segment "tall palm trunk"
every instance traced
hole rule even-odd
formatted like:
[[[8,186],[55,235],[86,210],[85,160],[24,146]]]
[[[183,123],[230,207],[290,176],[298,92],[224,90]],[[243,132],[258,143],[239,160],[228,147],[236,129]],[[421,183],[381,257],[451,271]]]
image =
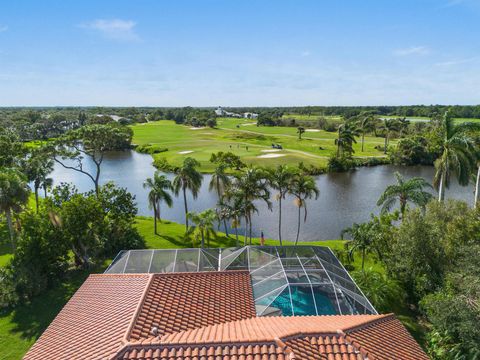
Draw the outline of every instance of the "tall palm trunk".
[[[229,237],[229,235],[227,225],[226,219],[224,218],[223,220],[225,232],[226,236]]]
[[[201,248],[204,248],[204,242],[205,244],[204,237],[204,233],[205,232],[201,231]]]
[[[364,138],[365,134],[366,133],[362,132],[362,142],[361,151],[364,152]]]
[[[297,231],[295,245],[297,245],[299,237],[300,230],[301,218],[301,202],[298,207],[298,216]]]
[[[15,233],[13,226],[12,218],[11,209],[7,208],[5,212],[5,216],[7,221],[8,228],[9,230],[11,243],[13,251],[15,252],[16,248]]]
[[[183,194],[184,202],[185,216],[185,220],[186,230],[187,232],[189,227],[188,218],[188,209],[186,193],[186,188],[187,187],[183,186]]]
[[[477,207],[479,206],[480,199],[480,164],[478,167],[476,182],[475,193],[475,200],[474,204],[476,208]]]
[[[235,227],[236,244],[237,247],[239,247],[239,239],[238,230],[238,226],[237,224]],[[236,223],[238,224],[238,222]]]
[[[247,233],[248,229],[248,215],[246,211],[245,214],[245,223],[244,240],[244,246],[248,245],[247,244],[248,237]]]
[[[282,221],[282,193],[280,193],[279,204],[279,241],[281,247],[282,245],[282,235],[281,231]]]
[[[442,202],[444,200],[445,190],[445,180],[446,172],[444,171],[442,171],[439,186],[439,199],[438,197],[439,202]]]
[[[153,206],[154,214],[154,234],[157,235],[158,235],[157,230],[157,216],[158,218],[157,211],[157,206],[155,205]]]
[[[252,222],[250,218],[249,225],[249,244],[252,245]]]

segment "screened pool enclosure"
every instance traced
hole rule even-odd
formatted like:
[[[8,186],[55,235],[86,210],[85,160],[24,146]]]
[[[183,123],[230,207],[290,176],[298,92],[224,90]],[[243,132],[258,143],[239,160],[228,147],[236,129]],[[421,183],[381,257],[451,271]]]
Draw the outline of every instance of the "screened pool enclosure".
[[[346,314],[376,314],[376,311],[357,286],[343,266],[328,247],[316,246],[247,246],[238,248],[134,250],[120,252],[105,273],[150,273],[246,270],[250,272],[257,315],[261,316],[284,315],[323,315]]]

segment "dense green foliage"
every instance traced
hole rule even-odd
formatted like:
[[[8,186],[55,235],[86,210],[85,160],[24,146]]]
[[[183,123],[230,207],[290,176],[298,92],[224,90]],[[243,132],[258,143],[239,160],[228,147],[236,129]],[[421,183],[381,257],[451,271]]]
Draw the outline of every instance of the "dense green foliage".
[[[73,186],[63,185],[54,189],[51,197],[43,201],[37,214],[30,210],[19,214],[18,221],[22,225],[16,236],[17,240],[16,250],[10,264],[1,271],[0,278],[0,305],[9,305],[26,301],[41,293],[62,279],[67,269],[71,267],[88,268],[96,264],[126,248],[144,248],[144,241],[134,227],[137,210],[133,196],[124,189],[115,187],[112,183],[100,188],[98,195],[92,192],[80,195]]]
[[[367,223],[357,225],[349,231],[353,238],[350,248],[358,248],[363,252],[374,254],[386,269],[386,276],[368,270],[362,273],[356,273],[355,277],[375,306],[381,309],[395,309],[402,301],[406,301],[419,317],[423,317],[431,323],[428,338],[428,349],[433,359],[473,359],[478,356],[480,309],[479,263],[480,259],[480,211],[470,208],[464,203],[456,201],[439,202],[431,201],[426,207],[425,212],[418,209],[407,210],[401,223],[397,225],[392,216],[387,214],[373,219]]]

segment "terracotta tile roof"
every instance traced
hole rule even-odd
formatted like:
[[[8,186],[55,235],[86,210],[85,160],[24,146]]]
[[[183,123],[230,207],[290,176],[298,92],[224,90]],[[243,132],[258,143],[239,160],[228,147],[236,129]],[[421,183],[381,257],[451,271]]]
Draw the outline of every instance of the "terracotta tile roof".
[[[254,317],[256,316],[255,308],[249,271],[228,271],[224,272],[174,273],[155,275],[152,281],[129,337],[131,341],[151,337],[152,328],[156,327],[159,335],[167,334],[200,327]]]
[[[429,360],[425,354],[399,321],[392,315],[349,315],[345,316],[271,317],[262,317],[243,320],[162,336],[157,338],[129,344],[121,351],[116,359],[145,360],[223,360],[253,359],[264,360],[291,359],[314,360],[318,359],[337,360],[378,360],[382,359],[397,360]]]
[[[223,346],[217,345],[198,347],[193,346],[184,348],[182,347],[165,348],[153,347],[130,347],[117,358],[117,360],[185,360],[241,360],[285,360],[290,359],[285,354],[282,348],[274,344],[266,345],[243,345],[227,345]]]
[[[428,359],[400,322],[392,315],[364,315],[285,317],[256,317],[250,277],[247,271],[229,271],[225,272],[159,274],[151,275],[91,275],[24,358],[28,360],[100,359],[165,360],[289,360],[298,359],[315,360],[319,359],[336,360],[380,360],[384,359],[413,360]],[[157,328],[156,336],[152,335],[152,326]]]
[[[195,329],[162,336],[160,342],[166,344],[199,343],[197,344],[215,343],[252,342],[271,341],[275,338],[281,338],[292,337],[299,334],[315,334],[319,333],[328,334],[336,334],[338,330],[353,328],[370,322],[374,320],[381,319],[389,315],[346,315],[342,316],[308,316],[286,317],[260,317],[215,325]]]
[[[126,341],[150,337],[153,324],[157,325],[159,335],[224,322],[248,318],[256,315],[249,274],[246,270],[209,273],[177,273],[148,275],[148,274],[91,275],[75,294],[24,358],[29,360],[42,359],[105,359],[115,355]]]
[[[43,359],[105,359],[116,353],[122,345],[122,340],[126,333],[140,301],[150,279],[150,275],[91,275],[78,290],[26,355],[24,359],[30,360]]]
[[[419,360],[428,358],[420,347],[402,324],[391,315],[374,323],[368,324],[359,328],[346,331],[346,339],[354,344],[363,351],[370,355],[370,359],[375,360],[384,360],[393,359],[391,354],[395,354],[395,359],[414,359]]]
[[[285,343],[294,355],[297,358],[302,359],[323,360],[327,359],[338,360],[365,360],[364,356],[353,346],[346,341],[344,336],[338,335],[336,336],[308,336],[289,339]]]

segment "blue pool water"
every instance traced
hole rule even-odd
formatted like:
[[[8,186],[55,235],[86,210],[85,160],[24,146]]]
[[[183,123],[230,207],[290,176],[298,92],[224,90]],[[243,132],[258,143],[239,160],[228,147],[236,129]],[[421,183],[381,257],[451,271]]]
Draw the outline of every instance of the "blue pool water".
[[[293,315],[292,310],[292,304],[293,306],[294,315],[316,315],[315,303],[316,303],[319,315],[331,315],[338,314],[329,298],[322,292],[314,290],[315,302],[309,287],[291,286],[289,291],[288,287],[272,302],[270,306],[280,309],[282,311],[282,315],[286,316]],[[292,301],[290,303],[290,290],[291,292]]]

